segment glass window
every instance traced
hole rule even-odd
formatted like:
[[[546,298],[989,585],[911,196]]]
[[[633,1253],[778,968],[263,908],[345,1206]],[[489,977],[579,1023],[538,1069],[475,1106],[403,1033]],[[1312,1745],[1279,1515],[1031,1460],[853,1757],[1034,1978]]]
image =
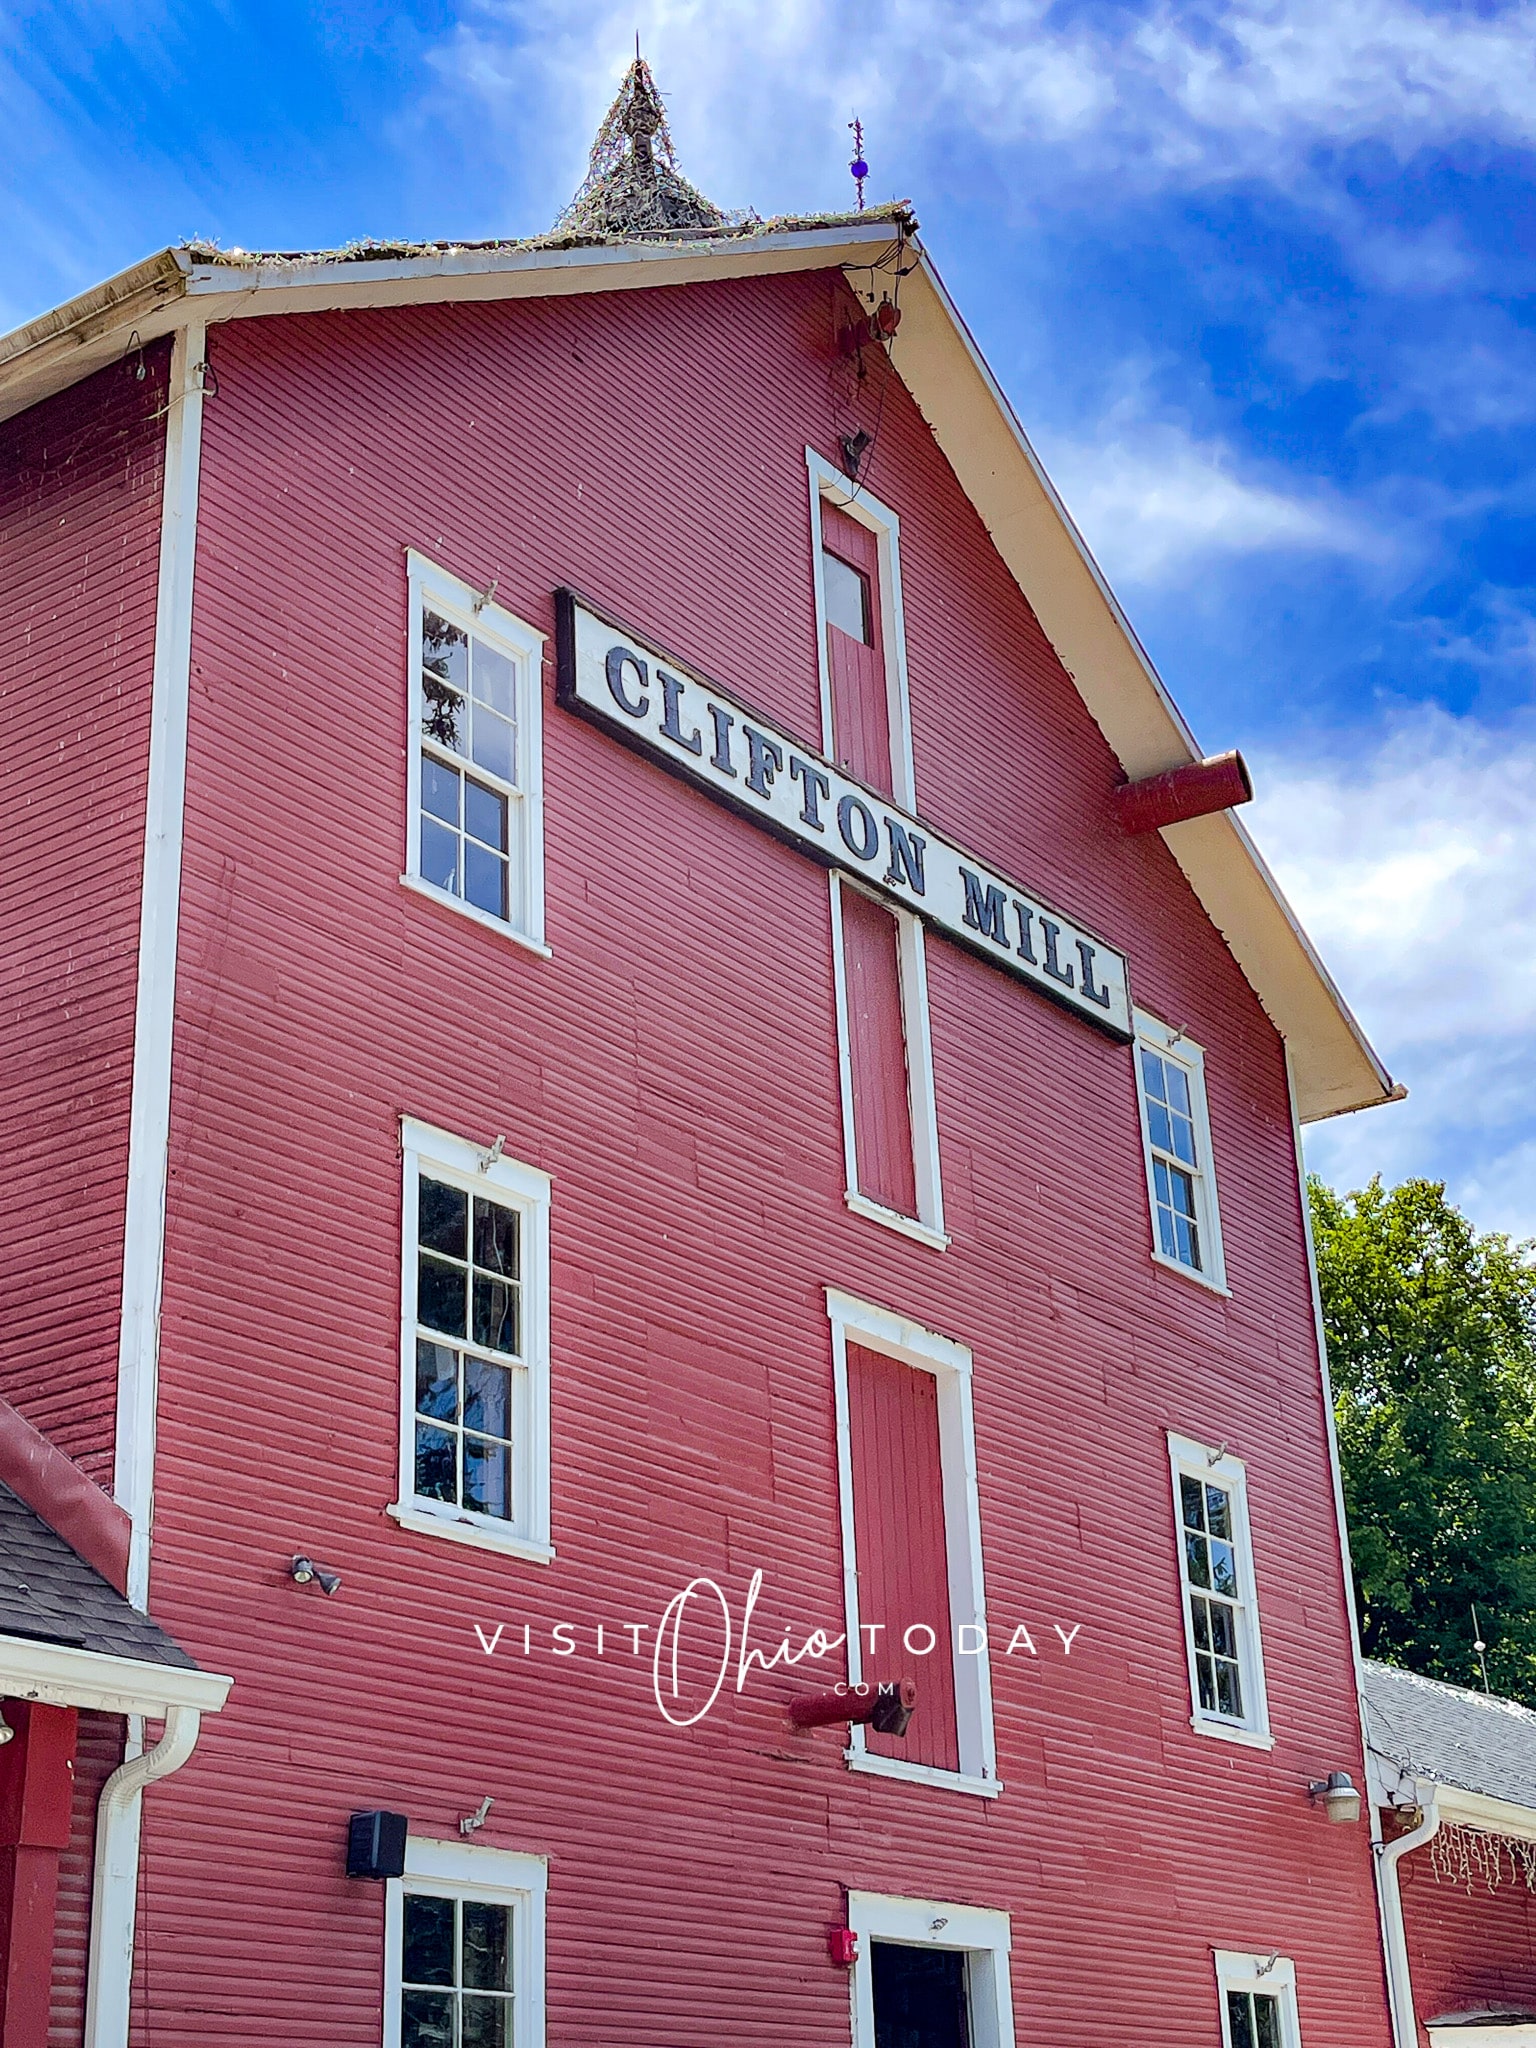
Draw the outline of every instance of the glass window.
[[[400,2048],[514,2048],[513,1909],[510,1904],[466,1897],[445,1897],[406,1891],[402,1904]]]
[[[517,1210],[421,1172],[418,1181],[414,1490],[417,1496],[505,1520],[516,1518],[513,1464],[517,1411],[522,1401],[521,1292],[521,1218]]]
[[[1281,2029],[1281,2002],[1279,1996],[1248,1990],[1228,1990],[1227,1995],[1227,2014],[1231,2048],[1284,2048],[1284,2038]]]
[[[1192,1041],[1138,1012],[1135,1071],[1142,1121],[1155,1256],[1219,1287],[1225,1286],[1205,1095],[1203,1052]]]
[[[1243,1467],[1237,1459],[1181,1438],[1170,1438],[1185,1627],[1195,1727],[1220,1734],[1236,1732],[1266,1739],[1268,1732]]]
[[[822,558],[826,617],[829,625],[837,628],[853,639],[867,645],[872,645],[872,609],[868,581],[865,575],[828,550],[824,550]]]

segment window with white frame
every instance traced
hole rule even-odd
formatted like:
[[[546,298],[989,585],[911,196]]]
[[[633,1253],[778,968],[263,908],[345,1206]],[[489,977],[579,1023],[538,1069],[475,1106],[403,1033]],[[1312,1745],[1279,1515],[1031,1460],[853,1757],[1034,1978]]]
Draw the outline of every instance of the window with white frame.
[[[828,1288],[838,1452],[848,1682],[881,1684],[911,1677],[918,1687],[918,1704],[906,1737],[898,1742],[854,1724],[845,1758],[852,1768],[988,1797],[998,1795],[972,1406],[970,1350],[904,1317]]]
[[[406,881],[531,944],[543,944],[540,676],[543,636],[414,554],[409,559],[411,678],[410,794]]]
[[[1244,1466],[1222,1449],[1213,1451],[1185,1437],[1169,1436],[1187,1654],[1192,1696],[1192,1723],[1198,1731],[1266,1744],[1270,1742]]]
[[[538,1556],[548,1556],[548,1176],[503,1156],[500,1142],[485,1151],[408,1118],[401,1123],[405,1167],[402,1344],[401,1492],[390,1512],[404,1525]]]
[[[923,927],[919,918],[833,874],[830,882],[846,1197],[850,1209],[938,1248],[945,1243]],[[912,809],[915,799],[896,515],[808,449],[816,616],[824,750],[845,772]]]
[[[1134,1053],[1150,1206],[1154,1258],[1224,1291],[1226,1285],[1206,1098],[1203,1051],[1195,1042],[1138,1010]]]
[[[1261,1956],[1215,1951],[1215,1959],[1221,2014],[1223,2048],[1301,2048],[1294,1965],[1290,1960],[1273,1955]]]
[[[546,1866],[542,1858],[448,1842],[413,1840],[407,1843],[405,1875],[386,1887],[384,2048],[544,2048],[544,1908],[547,1886]]]
[[[846,1922],[858,1939],[852,1975],[852,2048],[885,2048],[886,2043],[930,2042],[933,2048],[1013,2048],[1014,2034],[1010,1973],[1011,1925],[1007,1911],[957,1903],[849,1891]]]

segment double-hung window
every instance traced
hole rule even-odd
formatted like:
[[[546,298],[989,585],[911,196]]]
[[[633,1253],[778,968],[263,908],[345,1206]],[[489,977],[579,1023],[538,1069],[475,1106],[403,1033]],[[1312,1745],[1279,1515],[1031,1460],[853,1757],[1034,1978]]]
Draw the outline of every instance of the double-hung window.
[[[411,674],[410,782],[406,882],[531,945],[543,946],[540,689],[543,636],[414,554],[409,559]]]
[[[1215,1958],[1221,2013],[1223,2048],[1301,2048],[1293,1962],[1274,1955],[1264,1957],[1216,1951]]]
[[[389,1882],[386,1899],[384,2048],[544,2048],[544,1907],[547,1881],[546,1866],[541,1858],[441,1841],[412,1840],[407,1843],[405,1876]]]
[[[855,1211],[942,1249],[944,1236],[923,929],[918,917],[834,874],[830,883],[847,1205]],[[896,517],[808,450],[824,750],[848,775],[909,809],[913,806],[912,754],[906,680]]]
[[[1134,1053],[1152,1226],[1153,1258],[1223,1292],[1226,1284],[1206,1097],[1203,1050],[1193,1041],[1138,1010]]]
[[[1223,1450],[1212,1451],[1186,1438],[1169,1436],[1185,1635],[1192,1699],[1192,1724],[1197,1731],[1268,1746],[1270,1742],[1244,1466]]]
[[[499,1143],[483,1153],[466,1142],[407,1119],[402,1127],[405,1166],[402,1352],[401,1492],[390,1512],[406,1526],[538,1557],[548,1557],[548,1177],[501,1154]]]

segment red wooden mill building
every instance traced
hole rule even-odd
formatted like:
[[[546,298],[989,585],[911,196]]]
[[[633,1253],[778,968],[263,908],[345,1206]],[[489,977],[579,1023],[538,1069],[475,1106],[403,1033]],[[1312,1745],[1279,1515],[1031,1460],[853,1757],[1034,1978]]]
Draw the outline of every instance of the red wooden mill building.
[[[799,220],[728,220],[679,178],[644,69],[632,72],[578,202],[538,241],[270,255],[168,249],[0,342],[6,683],[0,1599],[2,2048],[313,2044],[336,2048],[1104,2048],[1409,2048],[1390,2016],[1368,1822],[1334,1825],[1366,1778],[1352,1631],[1298,1164],[1297,1123],[1385,1100],[1392,1088],[1229,807],[1246,793],[1236,760],[1206,764],[1051,488],[901,207]]]

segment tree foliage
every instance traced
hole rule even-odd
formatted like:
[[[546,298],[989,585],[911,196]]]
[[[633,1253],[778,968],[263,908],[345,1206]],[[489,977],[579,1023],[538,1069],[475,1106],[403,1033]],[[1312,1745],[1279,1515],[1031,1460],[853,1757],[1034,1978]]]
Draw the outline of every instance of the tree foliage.
[[[1367,1654],[1458,1683],[1480,1685],[1471,1613],[1476,1605],[1492,1689],[1536,1706],[1536,1272],[1531,1249],[1496,1233],[1478,1234],[1446,1195],[1443,1183],[1412,1179],[1388,1191],[1377,1178],[1364,1190],[1343,1198],[1314,1177],[1309,1190],[1363,1638]]]

